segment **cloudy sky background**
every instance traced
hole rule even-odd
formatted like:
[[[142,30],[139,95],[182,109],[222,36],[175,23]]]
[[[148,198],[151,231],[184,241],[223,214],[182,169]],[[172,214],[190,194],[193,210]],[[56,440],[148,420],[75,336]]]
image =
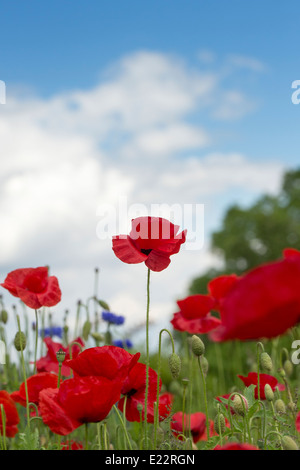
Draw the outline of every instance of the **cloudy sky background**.
[[[135,327],[144,321],[146,296],[146,269],[144,265],[125,265],[116,258],[111,249],[111,234],[129,232],[131,217],[143,214],[169,216],[192,236],[194,228],[198,227],[198,245],[191,240],[172,260],[170,267],[161,273],[153,273],[151,281],[151,319],[166,328],[176,308],[175,300],[186,295],[187,286],[194,277],[221,262],[210,253],[210,233],[220,227],[225,210],[235,202],[247,207],[264,192],[277,194],[284,170],[296,168],[299,163],[299,140],[300,108],[291,101],[293,81],[299,79],[299,60],[296,48],[299,38],[297,15],[300,8],[298,2],[260,2],[214,1],[164,2],[110,1],[34,2],[14,1],[1,5],[3,27],[0,32],[0,79],[6,83],[6,104],[0,106],[0,149],[1,161],[0,184],[0,273],[2,281],[10,270],[22,267],[49,265],[52,273],[59,278],[63,294],[62,302],[53,310],[55,322],[59,324],[66,308],[75,319],[76,302],[80,299],[84,302],[94,292],[94,267],[100,268],[99,295],[109,303],[112,310],[126,317],[128,327]],[[6,303],[16,302],[7,292],[1,289]],[[204,207],[204,218],[199,218],[198,207]],[[111,224],[102,231],[105,220]]]

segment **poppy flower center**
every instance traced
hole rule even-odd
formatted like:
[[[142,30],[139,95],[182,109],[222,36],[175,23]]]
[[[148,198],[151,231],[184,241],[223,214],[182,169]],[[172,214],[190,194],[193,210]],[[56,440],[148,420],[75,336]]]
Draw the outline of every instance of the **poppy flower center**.
[[[45,290],[47,286],[47,280],[44,278],[37,277],[36,275],[30,275],[26,277],[24,284],[25,288],[32,292],[37,293],[39,293]]]
[[[128,398],[129,398],[134,395],[137,391],[137,390],[133,388],[126,394]]]
[[[152,250],[153,249],[142,249],[140,250],[143,254],[148,255],[149,255]]]

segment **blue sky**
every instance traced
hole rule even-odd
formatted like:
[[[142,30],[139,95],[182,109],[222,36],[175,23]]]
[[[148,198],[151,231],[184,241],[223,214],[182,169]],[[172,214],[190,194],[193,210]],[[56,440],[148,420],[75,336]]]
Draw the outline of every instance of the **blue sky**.
[[[191,278],[218,262],[209,250],[209,233],[218,226],[228,205],[235,203],[249,204],[264,192],[277,193],[284,170],[299,166],[298,142],[300,118],[300,107],[291,103],[292,82],[300,78],[298,53],[300,5],[298,1],[189,1],[100,1],[1,1],[0,60],[0,79],[6,83],[6,105],[0,105],[0,132],[2,172],[0,191],[0,211],[2,220],[0,265],[1,277],[14,268],[49,264],[60,277],[64,292],[63,308],[90,294],[94,266],[101,265],[103,295],[121,313],[138,320],[144,304],[143,266],[124,266],[112,256],[110,239],[100,241],[96,234],[100,206],[106,204],[117,207],[121,197],[130,204],[205,204],[205,247],[197,253],[188,250],[172,262],[172,269],[159,275],[153,302],[153,316],[172,311],[175,298],[184,295]],[[129,271],[136,280],[133,286]]]

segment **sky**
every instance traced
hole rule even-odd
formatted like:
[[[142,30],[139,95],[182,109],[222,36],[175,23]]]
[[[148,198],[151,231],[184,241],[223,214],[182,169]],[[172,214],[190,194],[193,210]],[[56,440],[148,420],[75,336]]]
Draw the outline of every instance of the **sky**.
[[[292,83],[299,79],[299,2],[218,0],[210,1],[127,1],[65,0],[40,1],[0,0],[0,103],[5,89],[5,104],[0,104],[0,219],[0,273],[2,281],[12,269],[49,265],[51,274],[58,276],[63,295],[62,301],[53,311],[55,321],[59,324],[66,308],[74,319],[77,300],[85,301],[94,291],[94,268],[100,268],[98,295],[109,303],[112,310],[125,316],[127,327],[135,329],[145,321],[146,269],[144,265],[125,265],[116,258],[111,249],[111,235],[130,232],[130,219],[138,215],[159,215],[170,218],[189,234],[188,244],[174,257],[168,269],[151,277],[151,319],[166,328],[176,308],[176,299],[183,298],[192,279],[210,267],[222,265],[210,249],[210,234],[220,227],[226,210],[232,204],[249,205],[264,193],[277,194],[284,172],[299,166],[298,142],[300,118],[300,105],[292,103]],[[16,302],[2,289],[5,302]]]

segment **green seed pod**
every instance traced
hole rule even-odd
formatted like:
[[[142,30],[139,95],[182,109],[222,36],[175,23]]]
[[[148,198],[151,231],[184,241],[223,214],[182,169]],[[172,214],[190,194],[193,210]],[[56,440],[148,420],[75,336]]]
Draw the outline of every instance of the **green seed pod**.
[[[63,349],[60,348],[57,352],[56,355],[57,361],[61,364],[63,363],[65,359],[66,353]]]
[[[271,372],[273,369],[273,364],[271,358],[268,353],[264,352],[260,354],[260,362],[263,369],[267,372]]]
[[[226,428],[226,423],[224,415],[222,413],[218,413],[215,418],[214,421],[214,429],[217,434],[222,434],[225,432]]]
[[[240,416],[245,416],[245,412],[247,412],[248,408],[248,402],[246,398],[244,397],[240,398],[242,397],[239,395],[235,395],[232,401],[232,407],[236,414]],[[243,403],[244,401],[244,405]]]
[[[17,351],[24,351],[26,347],[27,342],[25,334],[22,332],[17,332],[14,339],[14,345]]]
[[[293,365],[292,363],[288,358],[284,363],[283,367],[285,372],[288,377],[290,377],[292,375],[293,371]]]
[[[205,346],[203,342],[197,335],[193,335],[191,339],[191,346],[193,353],[197,356],[202,356],[205,352]]]
[[[143,407],[142,403],[138,403],[137,406],[137,408],[138,412],[142,412],[143,411]]]
[[[183,378],[182,381],[183,386],[186,387],[187,387],[188,383],[189,383],[189,379],[185,378]]]
[[[299,448],[295,441],[289,436],[283,436],[282,439],[282,445],[284,450],[299,450]]]
[[[270,385],[268,384],[266,384],[264,388],[264,391],[266,399],[271,402],[272,401],[274,400],[274,393]]]
[[[178,378],[180,374],[181,368],[181,361],[179,357],[176,353],[172,353],[169,358],[169,365],[171,373],[174,379]]]
[[[275,410],[278,413],[285,413],[286,411],[286,406],[283,400],[281,399],[277,399],[274,404]]]
[[[3,309],[1,312],[0,317],[0,321],[5,324],[6,324],[8,320],[8,315],[7,311]]]
[[[86,320],[83,326],[82,335],[85,341],[87,341],[90,333],[91,329],[92,326],[90,321]]]

